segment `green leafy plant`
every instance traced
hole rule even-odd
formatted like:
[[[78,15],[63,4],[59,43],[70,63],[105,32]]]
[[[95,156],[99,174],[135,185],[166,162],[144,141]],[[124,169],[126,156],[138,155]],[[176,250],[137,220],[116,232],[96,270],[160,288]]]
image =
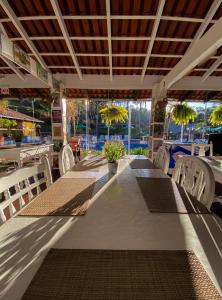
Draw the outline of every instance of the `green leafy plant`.
[[[102,122],[106,124],[108,127],[108,137],[109,135],[109,128],[111,125],[113,121],[118,122],[125,122],[128,118],[128,111],[124,107],[113,105],[109,105],[104,108],[100,109],[99,113],[101,114]]]
[[[183,129],[184,125],[187,125],[190,121],[194,121],[197,115],[196,111],[190,107],[185,104],[179,104],[175,106],[172,112],[172,119],[177,125],[181,125],[181,142],[183,139]]]
[[[0,113],[3,113],[7,110],[8,106],[8,101],[4,100],[0,100]]]
[[[16,143],[17,142],[21,142],[23,137],[23,136],[22,132],[16,131],[14,132],[13,132],[12,136]]]
[[[209,121],[211,125],[215,126],[220,125],[222,125],[222,104],[220,105],[213,110],[210,115]]]
[[[12,127],[16,127],[17,126],[17,122],[15,120],[5,119],[1,118],[0,121],[0,127],[2,128],[6,128],[8,129],[8,133],[10,136],[10,130]]]
[[[139,148],[135,148],[131,150],[131,154],[134,155],[141,155],[148,156],[149,151],[148,148],[147,148],[137,147]]]
[[[119,141],[111,141],[113,142],[107,141],[103,147],[103,153],[107,160],[112,163],[117,161],[119,159],[124,156],[125,152],[125,148],[123,143]]]

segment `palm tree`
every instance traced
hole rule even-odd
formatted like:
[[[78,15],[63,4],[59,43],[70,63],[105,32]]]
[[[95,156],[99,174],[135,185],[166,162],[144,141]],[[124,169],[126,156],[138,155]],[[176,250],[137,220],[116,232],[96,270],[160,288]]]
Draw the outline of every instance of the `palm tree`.
[[[214,126],[218,125],[222,125],[222,104],[217,107],[211,112],[209,120],[212,125]]]
[[[172,118],[176,125],[181,125],[181,143],[183,140],[183,133],[184,125],[187,125],[190,121],[194,121],[197,115],[195,110],[185,104],[179,104],[175,106],[172,113]]]
[[[78,112],[78,105],[77,101],[73,100],[68,100],[67,103],[67,112],[68,116],[72,122],[74,134],[75,137],[76,135],[76,120]],[[71,133],[70,133],[71,135],[73,134]]]
[[[104,108],[100,109],[99,113],[101,114],[102,122],[106,124],[108,128],[108,138],[109,136],[109,129],[113,121],[116,122],[125,122],[128,118],[128,111],[124,107],[113,105],[108,105]]]

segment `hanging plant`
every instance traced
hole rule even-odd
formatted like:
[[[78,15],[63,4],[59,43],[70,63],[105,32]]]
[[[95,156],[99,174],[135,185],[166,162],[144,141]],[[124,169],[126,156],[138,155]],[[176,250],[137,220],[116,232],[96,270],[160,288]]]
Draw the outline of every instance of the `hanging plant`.
[[[221,104],[212,111],[209,119],[210,124],[214,126],[221,125],[222,125],[222,104]]]
[[[99,113],[101,114],[102,122],[106,124],[108,127],[108,137],[109,135],[109,127],[110,127],[112,122],[125,122],[128,118],[128,112],[126,108],[120,106],[112,105],[108,105],[104,108],[100,109]]]
[[[112,121],[119,122],[125,122],[128,118],[128,110],[123,107],[112,105],[110,105],[103,108],[99,111],[101,115],[103,123],[104,123],[107,125],[111,125]]]
[[[179,104],[175,106],[172,113],[172,118],[175,123],[175,124],[180,125],[187,125],[190,121],[194,121],[197,115],[195,110],[185,104]]]
[[[195,110],[185,104],[179,104],[175,106],[172,113],[172,119],[177,125],[181,125],[181,142],[183,142],[183,135],[184,125],[187,125],[190,121],[194,121],[197,115]]]

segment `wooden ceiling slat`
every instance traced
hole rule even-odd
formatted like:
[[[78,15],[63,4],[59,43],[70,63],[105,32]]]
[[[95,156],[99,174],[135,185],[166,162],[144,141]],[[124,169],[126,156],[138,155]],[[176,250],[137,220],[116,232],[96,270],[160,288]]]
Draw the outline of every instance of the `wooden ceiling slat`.
[[[108,53],[108,43],[107,41],[97,40],[90,40],[84,41],[81,40],[77,41],[72,41],[73,47],[74,45],[75,52],[90,53]]]
[[[21,21],[22,24],[27,33],[30,37],[35,36],[61,36],[62,34],[61,30],[57,21],[55,20],[24,20],[26,21]],[[43,25],[44,23],[44,27]]]
[[[70,36],[91,36],[92,40],[86,40],[72,41],[74,49],[77,53],[83,53],[108,54],[108,42],[100,40],[93,40],[94,36],[107,37],[107,20],[101,19],[84,19],[82,20],[64,19]],[[200,1],[186,0],[166,0],[163,13],[163,16],[172,16],[204,19],[212,3],[210,0],[201,0],[201,6]],[[93,16],[106,15],[106,0],[72,0],[68,1],[58,0],[63,15],[78,16]],[[126,19],[111,19],[112,35],[128,37],[137,36],[144,36],[149,37],[152,31],[154,20],[134,19],[130,18]],[[156,14],[159,1],[153,0],[111,0],[111,15],[154,15]],[[194,37],[201,23],[199,22],[192,22],[161,20],[157,35],[159,37],[186,38],[190,39]],[[8,0],[13,9],[18,17],[25,16],[39,16],[55,15],[49,0],[41,1],[37,0]],[[21,22],[29,36],[39,37],[40,36],[58,36],[63,35],[57,21],[53,19],[36,20],[26,20]],[[112,53],[116,54],[139,53],[145,54],[150,41],[137,41],[133,40],[123,41],[119,41],[112,41]],[[152,54],[162,54],[183,55],[186,51],[190,43],[188,42],[167,42],[155,41],[153,47]],[[50,40],[34,40],[33,42],[39,52],[63,52],[68,53],[68,49],[64,40]],[[114,67],[141,67],[145,57],[112,57]],[[85,57],[77,56],[81,66],[105,67],[109,66],[108,61],[108,57]],[[177,58],[171,58],[151,57],[148,67],[163,68],[169,68],[174,66],[180,60]],[[44,58],[48,64],[56,66],[74,66],[68,55],[64,57],[60,56],[47,56]],[[9,37],[19,37],[19,34],[14,27],[11,22],[2,22]],[[83,74],[106,74],[108,71],[104,69],[85,70]],[[115,74],[139,74],[140,70],[115,70]],[[147,70],[147,74],[152,74],[161,75],[166,74],[169,70]],[[55,68],[53,72],[65,73],[72,72],[72,69],[62,68]],[[30,51],[24,41],[18,41],[18,45],[30,53]],[[213,62],[212,59],[205,63],[201,67],[209,68]],[[220,7],[216,14],[216,19],[222,15],[222,8]],[[200,76],[202,71],[195,71],[189,74]],[[0,7],[0,17],[7,17]],[[217,52],[218,56],[222,54],[222,46]],[[215,75],[221,74],[216,71]]]
[[[12,22],[4,22],[4,28],[9,38],[21,37],[20,36],[20,35],[18,31],[15,26],[14,26]]]
[[[177,16],[184,17],[189,17],[204,18],[208,11],[212,2],[213,1],[205,0],[201,0],[201,6],[199,1],[189,0],[167,0],[165,6],[164,5],[163,15]]]
[[[111,23],[112,29],[112,36],[145,36],[149,37],[151,34],[153,25],[153,21],[151,20],[118,20],[114,19]]]
[[[26,16],[45,15],[54,15],[53,10],[50,3],[50,0],[46,0],[42,1],[38,0],[8,0],[9,3],[18,17]]]
[[[158,4],[158,1],[154,0],[139,0],[133,1],[135,0],[123,0],[125,1],[119,0],[112,0],[111,3],[111,14],[116,15],[138,15],[142,14],[147,15],[151,15],[156,13]]]
[[[198,29],[200,25],[200,23],[188,22],[175,21],[161,20],[160,24],[158,29],[157,36],[162,37],[184,38],[194,38],[195,34]]]
[[[70,1],[59,0],[59,3],[62,14],[69,15],[105,15],[106,11],[105,0],[68,0]]]

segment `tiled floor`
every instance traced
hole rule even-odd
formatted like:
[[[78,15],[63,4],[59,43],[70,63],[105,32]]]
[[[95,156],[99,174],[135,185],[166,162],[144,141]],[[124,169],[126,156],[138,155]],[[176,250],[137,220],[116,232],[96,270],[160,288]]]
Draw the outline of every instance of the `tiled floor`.
[[[31,218],[19,217],[12,219],[0,227],[0,272],[1,280],[0,285],[1,299],[19,300],[41,263],[45,255],[50,247],[81,249],[164,249],[168,250],[179,249],[189,249],[193,250],[207,271],[212,280],[221,292],[222,288],[222,220],[212,215],[159,214],[149,213],[136,181],[136,176],[158,176],[157,172],[130,169],[127,159],[121,162],[119,175],[111,178],[94,197],[87,214],[83,217],[53,217]],[[87,174],[79,174],[67,173],[66,177],[85,176],[101,177],[107,175],[107,169],[103,166],[99,173],[91,171]]]

